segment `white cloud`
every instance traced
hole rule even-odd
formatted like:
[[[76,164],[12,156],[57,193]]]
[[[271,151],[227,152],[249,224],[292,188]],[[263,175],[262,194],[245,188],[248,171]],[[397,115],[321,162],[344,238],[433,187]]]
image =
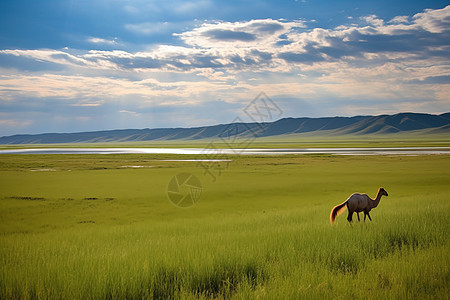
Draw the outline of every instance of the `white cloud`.
[[[125,117],[141,113],[140,108],[150,106],[169,108],[180,106],[193,107],[214,99],[221,99],[227,103],[247,101],[262,90],[272,97],[300,98],[313,103],[318,99],[345,99],[348,111],[355,110],[355,101],[367,101],[367,111],[379,104],[372,100],[394,102],[388,109],[410,107],[430,108],[430,102],[450,110],[449,85],[442,81],[450,75],[449,56],[450,6],[439,10],[427,10],[412,17],[398,16],[387,22],[373,15],[358,19],[359,24],[355,24],[333,28],[308,28],[305,21],[293,21],[266,19],[235,22],[205,22],[197,27],[176,35],[184,45],[160,45],[146,51],[135,52],[119,51],[77,51],[72,49],[54,50],[0,50],[0,54],[14,58],[17,69],[31,61],[39,63],[35,70],[0,76],[0,99],[29,98],[44,98],[59,99],[75,109],[93,109],[115,102],[129,100],[137,107],[115,106],[115,111]],[[142,34],[152,34],[166,30],[170,31],[171,23],[141,23],[128,25],[127,29]],[[90,38],[92,43],[106,43],[102,38]],[[47,69],[55,64],[61,69],[53,73]],[[424,99],[422,106],[413,106],[417,98]],[[430,80],[437,77],[441,80]]]
[[[135,116],[139,116],[140,114],[134,111],[124,110],[119,110],[119,113],[129,114]]]
[[[4,76],[0,77],[0,99],[5,99],[4,95],[12,95],[33,98],[53,98],[64,99],[72,106],[77,106],[92,107],[99,106],[105,103],[105,99],[115,99],[132,95],[149,103],[158,103],[159,99],[164,98],[174,98],[186,99],[181,102],[188,104],[198,103],[199,99],[198,95],[212,91],[226,90],[233,87],[219,81],[187,81],[163,82],[150,78],[139,80],[131,80],[124,78],[92,77],[65,75],[46,74],[44,75],[26,75]],[[171,103],[165,102],[165,106]]]
[[[360,18],[369,24],[372,25],[376,27],[379,27],[384,25],[384,21],[381,19],[377,18],[377,16],[375,15],[368,15],[370,16],[365,16]]]
[[[105,102],[102,100],[95,101],[89,100],[84,100],[73,103],[72,102],[71,106],[88,107],[95,107],[100,106]]]
[[[413,16],[414,23],[420,26],[424,29],[430,32],[435,33],[441,33],[449,30],[450,26],[450,4],[444,8],[435,10],[427,9],[423,13],[419,13]]]
[[[408,23],[409,21],[409,16],[397,16],[395,17],[388,22],[389,23]]]
[[[175,35],[179,37],[187,44],[191,46],[197,46],[207,48],[222,48],[237,47],[248,48],[252,47],[257,49],[272,47],[280,40],[280,36],[289,32],[294,28],[306,28],[304,21],[296,21],[288,22],[270,19],[264,19],[260,20],[254,20],[243,22],[225,22],[205,23],[195,29],[179,34]]]
[[[48,62],[63,65],[69,66],[73,66],[96,67],[96,64],[85,59],[79,55],[74,55],[69,53],[65,51],[46,49],[32,50],[21,50],[17,49],[13,50],[6,49],[8,50],[0,50],[0,54],[8,55],[12,55],[16,57],[27,58],[37,61],[42,62]]]
[[[91,37],[87,39],[87,41],[96,44],[101,44],[114,45],[118,44],[117,42],[117,38],[110,40],[105,39],[96,37]]]
[[[1,50],[0,54],[8,54],[66,66],[86,69],[134,71],[142,72],[156,70],[187,72],[211,68],[222,71],[235,72],[253,68],[259,71],[278,71],[323,62],[343,61],[369,58],[373,64],[378,58],[378,63],[383,63],[383,59],[395,56],[399,60],[422,56],[445,56],[445,49],[439,50],[435,49],[449,45],[441,37],[434,35],[423,37],[421,43],[417,43],[416,35],[449,31],[450,26],[444,26],[450,17],[450,6],[440,10],[427,10],[414,16],[409,23],[407,16],[399,16],[386,23],[374,15],[363,17],[363,25],[339,26],[333,29],[317,28],[307,28],[304,21],[291,21],[267,19],[238,22],[207,22],[191,30],[175,35],[185,42],[186,46],[161,45],[148,51],[137,52],[133,53],[124,51],[90,51],[86,53],[63,50]],[[128,24],[128,28],[147,35],[173,25],[168,23]],[[91,42],[103,43],[108,41],[98,38],[91,38]],[[362,59],[360,64],[367,64]]]

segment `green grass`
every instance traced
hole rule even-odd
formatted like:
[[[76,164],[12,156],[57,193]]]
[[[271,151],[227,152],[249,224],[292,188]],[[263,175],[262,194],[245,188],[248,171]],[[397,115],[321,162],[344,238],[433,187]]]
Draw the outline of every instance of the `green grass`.
[[[322,155],[263,157],[235,156],[214,183],[195,162],[175,162],[162,160],[194,157],[163,155],[0,155],[0,299],[111,299],[226,298],[247,299],[358,298],[381,299],[403,298],[410,299],[448,299],[450,282],[449,208],[450,156],[379,156],[357,157]],[[373,197],[381,185],[390,193],[371,213],[374,222],[347,224],[345,215],[338,217],[336,225],[330,226],[329,214],[332,207],[342,202],[353,192],[366,192]],[[172,177],[181,172],[194,173],[203,183],[203,196],[194,207],[181,209],[170,203],[166,194],[167,184]],[[147,166],[137,169],[121,167],[133,165]]]
[[[450,147],[450,140],[447,133],[437,133],[431,134],[425,131],[413,131],[388,134],[355,134],[337,135],[313,132],[298,134],[288,134],[276,136],[264,137],[260,137],[253,139],[233,140],[231,145],[226,143],[221,139],[175,140],[161,140],[130,142],[115,142],[81,143],[41,144],[22,144],[0,145],[0,149],[4,150],[9,149],[38,148],[62,148],[79,147],[98,148],[111,147],[115,148],[126,147],[147,147],[182,148],[186,147],[195,148],[204,148],[212,143],[216,147],[228,148],[232,146],[235,148],[243,147],[258,148],[319,148],[332,147],[336,148],[351,147]]]

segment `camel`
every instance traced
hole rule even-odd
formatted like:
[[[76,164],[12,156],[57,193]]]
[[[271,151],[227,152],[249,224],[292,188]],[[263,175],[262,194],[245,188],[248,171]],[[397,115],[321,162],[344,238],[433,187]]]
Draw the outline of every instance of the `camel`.
[[[371,199],[367,194],[354,193],[345,201],[341,204],[338,205],[333,208],[330,215],[330,219],[331,223],[334,223],[337,216],[341,214],[345,209],[346,205],[348,209],[348,214],[347,221],[351,224],[352,220],[352,216],[355,211],[358,217],[358,221],[360,221],[359,216],[359,212],[364,212],[364,221],[366,220],[366,216],[368,216],[370,221],[373,221],[369,213],[371,209],[377,207],[383,195],[388,196],[388,194],[384,188],[379,188],[378,192],[375,199]]]

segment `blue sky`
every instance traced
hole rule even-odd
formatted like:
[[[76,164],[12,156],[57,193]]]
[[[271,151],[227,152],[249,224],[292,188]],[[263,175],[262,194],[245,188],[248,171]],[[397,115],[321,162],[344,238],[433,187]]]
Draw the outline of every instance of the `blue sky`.
[[[232,1],[195,0],[189,1],[116,0],[43,0],[39,1],[1,0],[0,6],[0,135],[49,132],[69,132],[127,128],[188,127],[232,122],[237,116],[247,122],[243,109],[262,91],[283,111],[282,117],[372,115],[410,111],[415,112],[442,113],[450,111],[450,8],[447,1],[323,1],[316,0],[280,1]]]

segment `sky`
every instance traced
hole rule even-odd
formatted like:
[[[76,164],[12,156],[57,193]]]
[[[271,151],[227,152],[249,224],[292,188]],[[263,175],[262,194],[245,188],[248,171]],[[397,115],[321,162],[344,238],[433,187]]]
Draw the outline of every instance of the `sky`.
[[[231,0],[223,1],[203,0],[171,1],[139,0],[0,0],[0,136],[52,132],[71,132],[134,128],[189,127],[229,123],[235,120],[252,121],[244,111],[261,93],[280,110],[278,117],[312,117],[392,114],[402,112],[442,113],[450,111],[450,6],[448,1],[380,0],[373,1],[323,0]]]

